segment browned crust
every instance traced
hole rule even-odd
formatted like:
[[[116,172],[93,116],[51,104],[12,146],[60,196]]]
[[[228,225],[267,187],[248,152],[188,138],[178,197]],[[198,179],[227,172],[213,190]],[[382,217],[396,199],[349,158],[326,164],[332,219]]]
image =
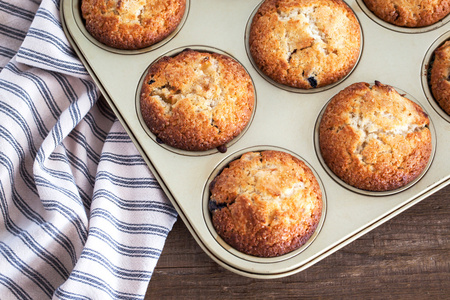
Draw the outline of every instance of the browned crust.
[[[431,25],[441,20],[449,14],[450,10],[450,1],[446,0],[435,0],[423,1],[407,0],[364,0],[367,7],[379,18],[391,24],[403,27],[417,28]]]
[[[184,150],[199,151],[207,150],[221,146],[229,142],[243,130],[250,120],[254,105],[254,88],[250,77],[243,67],[235,60],[222,54],[186,50],[173,57],[163,57],[150,67],[142,86],[140,106],[143,119],[150,130],[163,142],[170,146]]]
[[[430,83],[433,96],[438,103],[441,108],[450,116],[450,41],[446,41],[445,43],[435,50],[434,55],[434,60],[431,67]]]
[[[322,195],[319,184],[311,170],[300,160],[287,153],[278,151],[264,151],[262,152],[248,152],[238,159],[230,163],[213,182],[210,187],[210,209],[212,213],[212,221],[217,232],[230,246],[244,253],[260,257],[272,257],[282,255],[297,249],[306,243],[318,226],[322,211]]]
[[[325,162],[328,166],[337,176],[350,185],[363,190],[376,191],[388,191],[404,186],[413,180],[425,169],[431,155],[432,147],[428,116],[418,105],[397,93],[394,88],[377,82],[374,86],[362,82],[353,84],[343,90],[333,97],[327,106],[320,123],[319,132],[320,151]]]
[[[174,31],[181,21],[185,11],[186,5],[186,0],[86,0],[82,0],[81,10],[88,32],[98,41],[113,48],[130,50],[135,49],[139,49],[150,46],[164,39]]]
[[[258,68],[270,78],[279,83],[296,88],[307,89],[329,85],[345,77],[355,65],[359,57],[361,41],[359,23],[353,12],[344,1],[336,0],[266,0],[259,8],[252,21],[249,37],[249,46],[251,55]],[[308,78],[314,78],[316,84],[312,83]],[[315,32],[312,37],[311,32]]]

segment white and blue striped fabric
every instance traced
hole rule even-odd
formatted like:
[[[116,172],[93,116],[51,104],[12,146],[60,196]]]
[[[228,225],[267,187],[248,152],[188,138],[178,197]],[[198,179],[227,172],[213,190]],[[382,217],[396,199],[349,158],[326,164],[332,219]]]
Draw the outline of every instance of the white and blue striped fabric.
[[[59,18],[59,0],[0,0],[0,279],[0,299],[143,299],[150,279],[167,237],[177,217],[176,213],[126,133],[104,100],[83,66],[75,55],[64,35]]]

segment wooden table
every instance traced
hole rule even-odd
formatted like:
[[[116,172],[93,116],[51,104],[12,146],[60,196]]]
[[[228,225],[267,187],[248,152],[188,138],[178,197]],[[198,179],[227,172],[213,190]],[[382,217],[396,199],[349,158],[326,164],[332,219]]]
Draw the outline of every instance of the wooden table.
[[[292,276],[276,279],[266,280],[247,278],[233,273],[219,266],[202,251],[180,219],[176,223],[169,235],[164,249],[149,285],[146,299],[272,299],[298,298],[391,299],[450,299],[450,185],[416,205],[309,268]]]

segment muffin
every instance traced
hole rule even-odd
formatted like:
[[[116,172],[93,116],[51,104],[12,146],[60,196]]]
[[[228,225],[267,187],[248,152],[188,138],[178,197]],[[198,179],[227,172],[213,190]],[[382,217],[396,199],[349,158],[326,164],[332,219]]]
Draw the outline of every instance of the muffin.
[[[359,57],[361,42],[360,25],[353,12],[343,0],[266,0],[261,4],[252,20],[249,35],[249,50],[255,64],[263,73],[276,82],[288,86],[301,89],[309,89],[325,86],[337,82],[351,72]]]
[[[172,57],[163,57],[151,65],[143,82],[140,98],[140,108],[144,122],[159,141],[175,148],[191,151],[203,151],[215,148],[225,152],[225,145],[240,133],[250,121],[254,105],[254,90],[251,78],[243,67],[235,60],[225,55],[188,49]]]
[[[273,257],[282,255],[297,249],[306,243],[318,226],[322,211],[322,195],[319,184],[311,170],[300,160],[285,152],[268,150],[260,152],[248,152],[230,163],[210,184],[210,191],[209,210],[212,216],[212,222],[215,229],[225,242],[239,251],[251,255],[261,257]]]
[[[450,39],[441,46],[435,50],[434,55],[434,60],[431,66],[430,79],[430,83],[431,89],[433,96],[442,109],[450,116]]]
[[[372,87],[367,83],[361,82],[353,84],[341,91],[331,99],[324,112],[319,127],[319,141],[321,154],[326,164],[330,170],[346,183],[359,189],[371,191],[389,191],[402,187],[414,180],[426,167],[432,153],[432,143],[428,116],[417,104],[401,95],[393,87],[376,82]]]
[[[450,4],[449,0],[423,0],[419,1],[415,0],[363,0],[369,10],[382,20],[389,23],[397,26],[414,28],[428,26],[434,24],[442,19],[450,13]]]
[[[162,40],[172,33],[177,27],[181,21],[185,11],[186,4],[186,0],[123,0],[119,1],[99,0],[82,0],[81,9],[87,31],[97,40],[102,43],[113,48],[130,50],[135,49],[139,49],[150,46]]]

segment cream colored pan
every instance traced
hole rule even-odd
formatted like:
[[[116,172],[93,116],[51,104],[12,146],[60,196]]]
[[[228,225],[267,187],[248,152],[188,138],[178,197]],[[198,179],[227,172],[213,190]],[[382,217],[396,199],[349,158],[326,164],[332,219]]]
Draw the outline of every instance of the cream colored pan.
[[[368,11],[361,0],[346,1],[358,17],[362,28],[363,46],[358,64],[349,76],[332,86],[322,89],[306,92],[281,87],[269,82],[254,67],[247,51],[247,37],[248,25],[260,0],[187,0],[187,10],[178,30],[166,40],[150,48],[138,51],[119,51],[100,45],[86,31],[80,15],[80,0],[62,0],[61,13],[64,29],[75,50],[139,150],[193,236],[206,253],[221,266],[244,276],[260,278],[274,278],[290,275],[305,269],[341,248],[450,183],[450,119],[434,102],[428,88],[426,76],[428,63],[435,48],[450,37],[448,17],[434,26],[420,29],[402,29],[382,23]],[[317,151],[317,125],[323,109],[332,96],[350,84],[361,81],[372,83],[376,80],[392,86],[423,107],[430,117],[433,137],[433,155],[426,171],[416,180],[404,188],[390,192],[378,193],[356,190],[344,184],[327,169]],[[207,207],[209,183],[223,166],[246,151],[276,149],[288,152],[300,158],[309,165],[320,182],[324,197],[324,213],[319,228],[309,242],[299,250],[277,258],[261,258],[245,255],[231,248],[218,237],[212,226]],[[244,133],[228,145],[226,154],[216,150],[192,153],[169,148],[159,143],[142,122],[138,107],[140,83],[149,65],[163,55],[171,55],[186,48],[214,51],[232,56],[244,66],[252,78],[256,91],[256,107],[251,122]]]

